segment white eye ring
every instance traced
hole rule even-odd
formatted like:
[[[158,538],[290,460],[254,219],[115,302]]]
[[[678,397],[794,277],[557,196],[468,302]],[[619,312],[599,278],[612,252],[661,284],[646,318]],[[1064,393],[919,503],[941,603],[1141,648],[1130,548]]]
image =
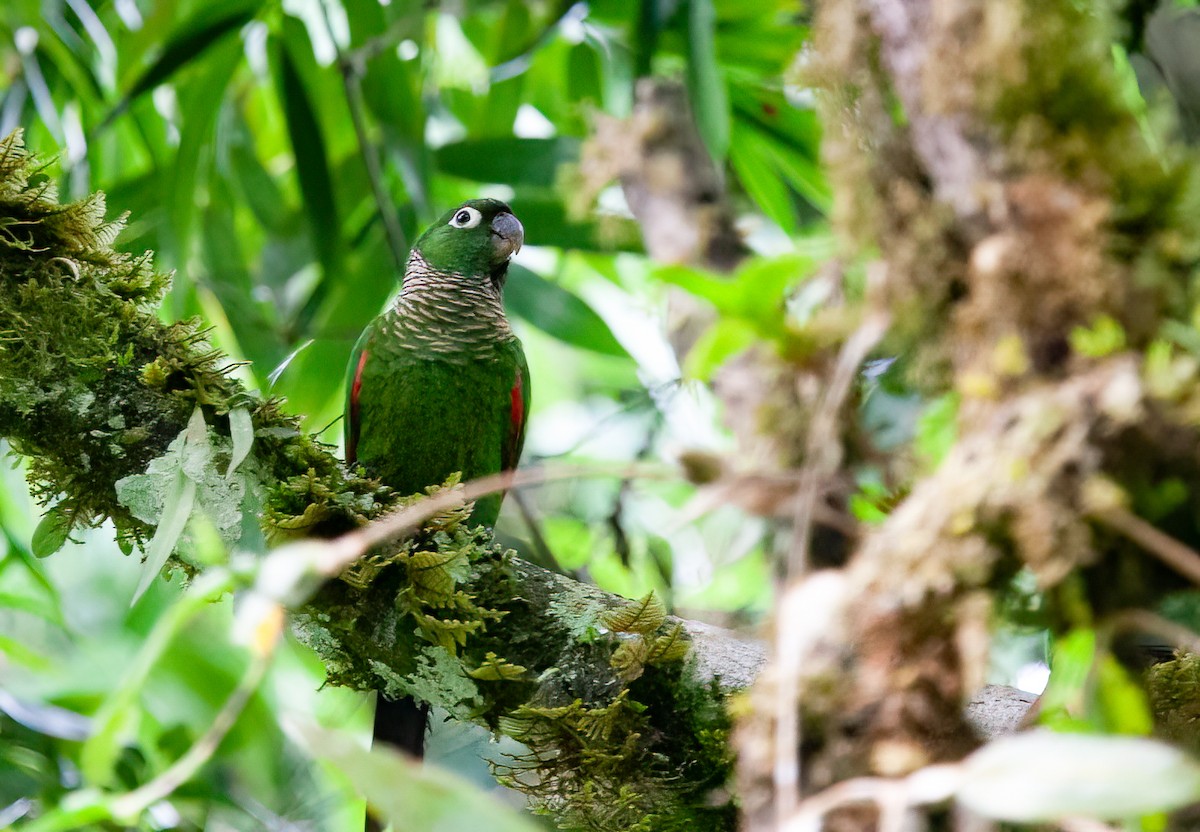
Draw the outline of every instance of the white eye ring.
[[[455,212],[448,224],[454,227],[459,228],[468,229],[477,227],[480,223],[482,219],[482,215],[479,210],[469,206],[464,206]]]

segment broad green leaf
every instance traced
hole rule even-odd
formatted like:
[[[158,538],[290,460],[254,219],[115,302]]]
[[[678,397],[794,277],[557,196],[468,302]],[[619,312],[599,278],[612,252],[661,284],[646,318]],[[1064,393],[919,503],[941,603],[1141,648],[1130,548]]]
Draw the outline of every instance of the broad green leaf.
[[[812,269],[813,258],[810,253],[797,253],[773,257],[757,257],[749,259],[731,276],[719,275],[698,268],[679,265],[662,266],[655,268],[653,273],[659,280],[678,286],[696,297],[706,300],[725,316],[739,317],[753,323],[763,337],[776,337],[783,327],[788,289],[808,276]]]
[[[695,267],[676,264],[655,267],[652,274],[662,282],[677,286],[696,297],[708,301],[720,312],[734,314],[739,312],[740,294],[731,279]]]
[[[615,218],[605,225],[602,233],[597,223],[585,220],[575,220],[569,217],[562,200],[554,196],[532,195],[532,189],[520,191],[508,202],[525,227],[527,245],[549,246],[586,251],[643,251],[639,230],[631,220],[622,224]]]
[[[1077,326],[1072,329],[1069,338],[1072,349],[1081,355],[1094,358],[1104,357],[1124,349],[1126,344],[1125,329],[1109,315],[1101,315],[1092,322],[1091,327]]]
[[[791,288],[811,275],[814,265],[814,258],[811,251],[802,251],[777,256],[749,258],[734,274],[734,282],[738,292],[738,311],[746,317],[770,328],[777,326],[785,312],[787,294]]]
[[[710,154],[719,163],[725,159],[730,139],[730,110],[724,81],[718,65],[714,33],[715,19],[712,0],[688,0],[687,35],[687,87],[698,130]]]
[[[1071,816],[1111,820],[1130,820],[1146,815],[1171,811],[1200,800],[1200,765],[1191,756],[1164,743],[1142,738],[1080,734],[1059,734],[1041,729],[998,739],[964,760],[956,799],[972,811],[997,821],[1021,823],[1051,823]]]
[[[290,16],[285,16],[283,26],[283,42],[277,42],[277,89],[284,111],[295,160],[295,170],[309,222],[311,238],[323,271],[321,280],[301,312],[299,324],[303,328],[314,316],[329,287],[338,277],[341,265],[341,226],[335,202],[326,143],[312,101],[297,64],[297,54],[302,54],[311,62],[311,46],[304,24]]]
[[[445,145],[434,152],[434,161],[441,172],[480,182],[545,187],[554,185],[558,165],[577,160],[579,152],[579,141],[573,138],[534,139],[530,138],[504,137],[471,139]]]
[[[1095,656],[1096,644],[1095,631],[1089,628],[1077,628],[1058,638],[1054,643],[1051,660],[1051,677],[1042,698],[1039,720],[1042,724],[1057,728],[1084,729],[1095,727],[1083,721],[1080,715],[1085,707],[1086,686]]]
[[[422,143],[425,118],[424,104],[420,94],[420,61],[400,61],[394,49],[383,49],[372,55],[366,64],[361,82],[363,97],[372,112],[405,146],[416,148]],[[420,9],[409,3],[400,13],[406,17],[402,25],[390,27],[384,13],[386,7],[377,0],[344,0],[353,47],[360,47],[388,30],[417,41],[422,37]]]
[[[230,213],[211,204],[203,213],[201,229],[202,254],[208,275],[203,285],[214,293],[211,301],[202,296],[198,299],[210,319],[222,316],[227,319],[231,333],[244,355],[254,364],[254,371],[260,378],[283,358],[284,350],[275,321],[269,318],[263,304],[254,298],[254,288],[247,255]],[[214,312],[205,306],[214,300],[220,308]]]
[[[591,43],[584,41],[571,47],[568,57],[567,84],[567,94],[572,101],[579,102],[589,101],[598,106],[603,103],[603,79],[601,58]]]
[[[475,111],[475,117],[467,126],[469,135],[476,137],[491,136],[506,137],[511,134],[518,110],[525,99],[526,73],[518,72],[506,77],[496,77],[494,70],[487,94]],[[487,60],[490,66],[497,67],[518,56],[526,47],[536,30],[529,3],[524,0],[507,0],[499,23],[488,27]]]
[[[628,355],[601,317],[581,299],[556,283],[550,281],[523,267],[513,264],[510,268],[509,278],[505,286],[504,297],[506,308],[509,312],[559,340],[577,347],[608,355],[624,357]]]
[[[489,832],[538,832],[540,827],[533,820],[502,804],[476,787],[435,766],[408,759],[387,748],[366,749],[351,737],[311,725],[293,724],[292,731],[314,756],[325,760],[344,775],[349,783],[363,796],[384,824],[391,823],[396,830],[456,830],[485,829]]]
[[[480,52],[464,33],[458,20],[453,14],[443,12],[436,15],[435,31],[436,47],[436,61],[434,65],[434,76],[439,90],[456,89],[478,94],[486,91],[489,81],[489,73],[487,64]]]
[[[210,60],[206,60],[199,66],[197,75],[178,87],[182,119],[179,146],[174,161],[164,173],[167,191],[177,196],[167,203],[172,225],[170,239],[173,243],[176,262],[183,265],[190,254],[190,244],[197,202],[196,197],[198,172],[205,150],[212,146],[217,116],[241,51],[241,44],[233,38],[214,50]]]
[[[35,557],[44,558],[60,550],[68,538],[74,524],[74,517],[55,506],[47,511],[35,529],[31,539],[30,550]]]
[[[38,671],[47,672],[53,668],[53,663],[45,656],[31,649],[19,639],[0,634],[0,656],[4,656],[7,660]]]
[[[229,149],[229,161],[239,194],[263,228],[276,234],[289,234],[295,212],[289,208],[276,181],[266,170],[257,157],[248,141],[233,143]]]

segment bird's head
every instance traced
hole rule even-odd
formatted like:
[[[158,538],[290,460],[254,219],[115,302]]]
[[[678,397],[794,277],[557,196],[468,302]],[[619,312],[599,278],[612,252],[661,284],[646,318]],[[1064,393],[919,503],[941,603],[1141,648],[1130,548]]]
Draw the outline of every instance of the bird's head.
[[[510,258],[520,249],[524,238],[523,226],[504,202],[493,199],[472,199],[447,212],[417,240],[413,248],[434,270],[469,275],[487,275],[497,290],[501,288],[506,277]]]

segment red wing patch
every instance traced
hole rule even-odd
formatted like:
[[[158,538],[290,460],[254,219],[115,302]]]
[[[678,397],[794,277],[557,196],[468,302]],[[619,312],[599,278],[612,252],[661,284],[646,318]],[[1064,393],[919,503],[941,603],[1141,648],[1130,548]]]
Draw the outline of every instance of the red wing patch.
[[[356,449],[360,424],[359,419],[359,398],[361,390],[363,371],[370,353],[364,349],[359,359],[351,386],[349,397],[348,427],[346,449],[346,463],[353,464],[356,460]]]
[[[517,467],[523,442],[525,415],[523,382],[523,374],[518,367],[513,385],[510,391],[510,427],[502,449],[502,470],[511,470]]]
[[[512,426],[515,430],[519,430],[524,421],[523,380],[521,371],[517,369],[515,381],[510,393],[510,421]]]

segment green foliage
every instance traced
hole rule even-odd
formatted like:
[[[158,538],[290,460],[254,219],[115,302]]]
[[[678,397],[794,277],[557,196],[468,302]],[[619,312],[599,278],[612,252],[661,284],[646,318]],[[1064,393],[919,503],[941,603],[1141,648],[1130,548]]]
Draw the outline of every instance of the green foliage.
[[[66,542],[74,522],[71,516],[57,506],[47,511],[34,531],[30,545],[32,553],[37,557],[46,557],[58,551]]]
[[[930,469],[936,468],[953,446],[957,438],[957,423],[960,398],[957,394],[951,393],[939,397],[928,404],[922,412],[917,422],[914,443],[915,450]]]
[[[484,828],[498,832],[536,832],[538,825],[498,800],[489,798],[469,783],[445,770],[406,758],[386,747],[367,749],[339,733],[308,727],[304,732],[304,740],[317,758],[329,761],[353,780],[355,787],[370,803],[373,814],[400,829],[455,829]]]
[[[1118,322],[1106,315],[1099,318],[1088,328],[1080,326],[1073,329],[1070,335],[1071,347],[1080,354],[1092,358],[1100,358],[1122,350],[1126,344],[1124,330]]]

